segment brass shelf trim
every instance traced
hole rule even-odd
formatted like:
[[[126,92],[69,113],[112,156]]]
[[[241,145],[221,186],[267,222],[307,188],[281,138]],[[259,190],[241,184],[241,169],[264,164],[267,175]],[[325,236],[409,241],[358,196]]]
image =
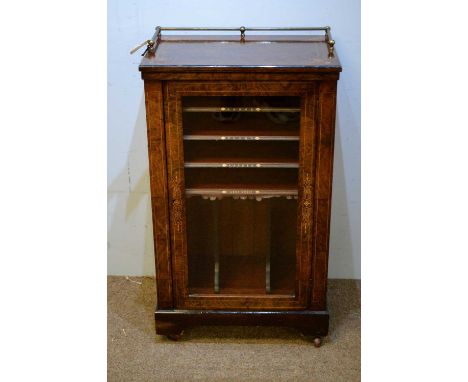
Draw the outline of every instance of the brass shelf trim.
[[[182,112],[266,112],[276,112],[297,113],[301,111],[301,108],[282,107],[185,107]]]
[[[215,200],[221,199],[224,197],[232,197],[238,199],[255,199],[259,200],[276,197],[284,197],[288,199],[298,199],[298,189],[233,189],[225,188],[227,189],[218,188],[220,189],[202,188],[187,188],[185,192],[186,197],[196,196],[200,196],[206,199]]]
[[[143,57],[147,52],[154,54],[161,40],[161,32],[164,31],[236,31],[240,32],[240,42],[245,43],[245,32],[250,31],[321,31],[325,32],[324,37],[328,47],[328,54],[333,57],[335,41],[332,38],[331,33],[331,29],[329,26],[319,27],[247,27],[243,26],[239,27],[165,27],[157,26],[151,39],[146,40],[131,50],[129,54],[133,54],[145,45],[147,46],[142,55]]]
[[[183,139],[189,141],[193,140],[196,141],[212,141],[210,140],[219,141],[217,140],[224,141],[299,141],[299,136],[279,136],[281,135],[275,136],[261,136],[229,135],[184,135]]]
[[[299,164],[296,162],[291,162],[287,163],[281,162],[262,162],[258,163],[254,162],[223,162],[185,162],[184,168],[298,168]]]

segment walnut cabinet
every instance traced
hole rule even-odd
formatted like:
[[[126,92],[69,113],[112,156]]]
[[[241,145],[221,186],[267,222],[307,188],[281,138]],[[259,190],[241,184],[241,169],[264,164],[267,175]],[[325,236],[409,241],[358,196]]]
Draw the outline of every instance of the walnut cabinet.
[[[296,327],[305,334],[313,336],[317,345],[328,330],[329,316],[326,299],[336,95],[337,82],[341,68],[328,29],[324,35],[256,35],[240,31],[242,35],[162,35],[163,27],[148,44],[139,68],[144,82],[146,109],[152,210],[157,280],[156,333],[177,339],[185,328],[195,325],[267,325]]]

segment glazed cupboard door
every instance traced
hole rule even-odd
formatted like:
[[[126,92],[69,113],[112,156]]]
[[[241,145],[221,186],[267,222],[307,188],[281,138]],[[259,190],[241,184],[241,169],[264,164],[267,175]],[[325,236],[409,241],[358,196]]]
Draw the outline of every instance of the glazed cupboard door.
[[[174,308],[179,309],[306,309],[310,304],[313,245],[312,241],[315,127],[316,86],[315,82],[303,83],[261,82],[223,83],[169,82],[164,84],[166,140],[174,297]]]

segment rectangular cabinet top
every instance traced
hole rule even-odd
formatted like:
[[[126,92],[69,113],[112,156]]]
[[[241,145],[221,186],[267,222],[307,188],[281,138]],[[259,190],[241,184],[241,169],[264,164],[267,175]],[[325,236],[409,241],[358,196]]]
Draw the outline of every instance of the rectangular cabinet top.
[[[302,35],[249,35],[242,40],[236,35],[164,35],[156,41],[156,46],[145,54],[139,67],[142,72],[220,71],[224,70],[235,71],[243,71],[247,70],[271,72],[279,71],[322,72],[341,72],[341,65],[335,51],[330,52],[329,46],[324,36]]]

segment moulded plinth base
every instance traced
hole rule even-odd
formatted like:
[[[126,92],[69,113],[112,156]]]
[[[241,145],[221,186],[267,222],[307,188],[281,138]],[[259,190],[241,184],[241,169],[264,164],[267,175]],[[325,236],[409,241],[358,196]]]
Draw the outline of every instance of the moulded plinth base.
[[[170,338],[179,338],[185,328],[194,326],[209,325],[275,326],[290,327],[295,327],[305,335],[320,337],[327,335],[329,324],[329,315],[328,311],[313,311],[309,310],[297,311],[230,311],[208,310],[156,310],[155,314],[156,326],[156,333],[160,335],[164,335]]]

